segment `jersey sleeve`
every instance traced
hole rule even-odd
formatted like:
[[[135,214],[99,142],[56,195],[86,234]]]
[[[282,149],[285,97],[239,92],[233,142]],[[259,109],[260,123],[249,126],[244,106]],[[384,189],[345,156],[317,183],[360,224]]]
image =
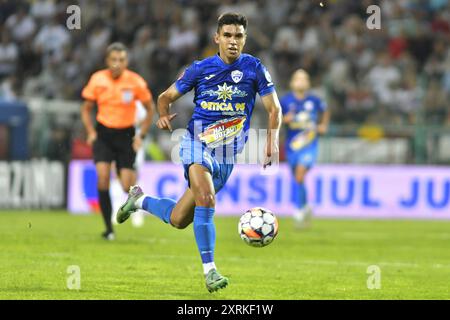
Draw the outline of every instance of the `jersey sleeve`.
[[[274,92],[275,88],[271,78],[270,74],[266,68],[262,63],[258,62],[257,66],[256,67],[257,89],[258,93],[260,96],[264,96]]]
[[[152,94],[149,88],[148,87],[146,82],[142,77],[138,76],[137,79],[137,84],[135,90],[136,95],[137,99],[141,101],[142,102],[147,102],[151,100],[152,98]]]
[[[185,69],[185,70],[176,81],[175,85],[178,91],[182,94],[184,94],[188,92],[193,89],[197,82],[198,67],[194,61],[188,68]]]
[[[83,89],[81,94],[82,98],[87,100],[96,101],[98,97],[98,89],[97,91],[98,85],[98,78],[95,73],[94,75],[92,75],[87,84]]]
[[[288,103],[288,96],[286,95],[284,96],[280,99],[280,103],[282,111],[282,114],[285,115],[289,112]]]
[[[326,102],[322,99],[321,98],[317,98],[317,104],[319,112],[324,112],[326,111],[328,106],[327,106]]]

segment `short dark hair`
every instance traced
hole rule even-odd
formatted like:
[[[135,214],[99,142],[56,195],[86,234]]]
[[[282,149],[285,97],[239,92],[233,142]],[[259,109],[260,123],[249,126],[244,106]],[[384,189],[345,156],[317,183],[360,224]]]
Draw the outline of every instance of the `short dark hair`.
[[[116,51],[123,51],[127,52],[127,48],[123,43],[119,42],[114,42],[107,47],[106,52],[106,56],[108,57],[111,52]]]
[[[219,32],[222,26],[225,25],[242,25],[246,31],[247,27],[247,19],[243,14],[237,13],[224,13],[219,16],[217,23],[217,32]]]

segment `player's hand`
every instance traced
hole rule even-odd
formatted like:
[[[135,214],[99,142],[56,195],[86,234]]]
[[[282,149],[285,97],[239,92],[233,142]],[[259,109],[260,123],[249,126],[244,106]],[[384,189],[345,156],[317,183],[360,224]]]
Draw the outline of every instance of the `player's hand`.
[[[97,133],[98,132],[94,131],[90,133],[88,133],[87,138],[87,144],[91,147],[97,138]]]
[[[317,127],[317,133],[321,135],[323,135],[327,133],[328,129],[328,127],[327,126],[323,124],[319,124]]]
[[[172,132],[173,130],[170,123],[171,120],[176,117],[177,113],[173,114],[160,117],[157,122],[156,124],[159,129],[165,130],[169,130]]]
[[[265,153],[263,165],[263,169],[264,169],[269,166],[271,166],[274,161],[277,160],[275,157],[278,157],[279,153],[278,143],[268,141],[266,144],[265,149]]]
[[[287,124],[293,121],[295,117],[295,113],[293,112],[288,112],[283,118],[283,122]]]
[[[143,141],[140,135],[136,135],[135,137],[134,135],[132,146],[134,151],[137,152],[138,152],[138,151],[141,147],[143,143]]]

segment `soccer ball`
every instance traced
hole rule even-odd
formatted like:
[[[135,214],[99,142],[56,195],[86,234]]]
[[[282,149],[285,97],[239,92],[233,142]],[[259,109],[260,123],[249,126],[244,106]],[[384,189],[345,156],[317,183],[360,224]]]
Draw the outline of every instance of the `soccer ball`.
[[[238,226],[238,231],[241,238],[249,245],[255,247],[264,247],[271,243],[278,233],[278,222],[274,214],[270,210],[260,207],[256,207],[245,212],[241,217]]]

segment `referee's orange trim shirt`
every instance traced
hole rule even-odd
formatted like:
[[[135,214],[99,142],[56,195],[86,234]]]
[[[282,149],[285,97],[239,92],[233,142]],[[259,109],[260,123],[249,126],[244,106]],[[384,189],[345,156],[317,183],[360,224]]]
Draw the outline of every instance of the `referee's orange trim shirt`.
[[[136,101],[147,102],[152,99],[152,94],[143,78],[136,73],[126,69],[119,78],[113,80],[110,70],[105,69],[96,72],[92,75],[88,83],[82,90],[82,97],[87,100],[96,101],[98,106],[97,121],[107,127],[112,128],[120,129],[134,126],[136,113]]]

